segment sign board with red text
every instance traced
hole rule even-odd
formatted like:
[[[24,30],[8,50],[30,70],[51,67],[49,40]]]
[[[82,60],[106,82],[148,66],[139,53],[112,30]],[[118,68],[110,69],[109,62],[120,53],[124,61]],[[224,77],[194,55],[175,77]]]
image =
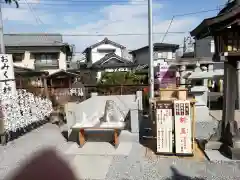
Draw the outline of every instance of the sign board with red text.
[[[173,121],[172,104],[162,103],[157,103],[156,106],[156,112],[157,138],[157,153],[173,153]]]
[[[176,154],[193,154],[192,143],[192,129],[191,110],[190,101],[184,100],[186,101],[176,100],[178,101],[174,101],[174,110],[175,130],[175,138]]]

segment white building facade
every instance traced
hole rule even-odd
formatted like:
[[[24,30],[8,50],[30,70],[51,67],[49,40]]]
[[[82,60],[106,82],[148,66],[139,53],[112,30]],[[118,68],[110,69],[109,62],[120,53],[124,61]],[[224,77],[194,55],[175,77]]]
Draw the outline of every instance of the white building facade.
[[[84,53],[86,57],[86,61],[85,63],[89,66],[87,67],[91,67],[97,71],[97,80],[101,79],[102,72],[108,72],[125,71],[129,71],[133,65],[131,57],[127,50],[124,46],[110,40],[106,38],[103,39],[103,40],[86,48],[83,53]]]

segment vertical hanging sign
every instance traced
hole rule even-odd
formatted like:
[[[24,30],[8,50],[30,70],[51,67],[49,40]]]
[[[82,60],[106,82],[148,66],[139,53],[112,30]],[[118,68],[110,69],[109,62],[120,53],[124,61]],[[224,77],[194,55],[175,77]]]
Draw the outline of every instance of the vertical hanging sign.
[[[13,65],[12,56],[10,55],[4,54],[0,54],[0,83],[1,93],[3,93],[3,95],[12,95],[16,94],[16,86],[15,82],[14,69]]]
[[[173,124],[172,109],[172,105],[170,104],[159,104],[161,103],[157,104],[156,112],[157,132],[157,153],[172,153],[173,151],[172,133],[173,129]]]
[[[190,112],[190,101],[185,101],[177,100],[179,101],[174,101],[175,122],[175,138],[176,154],[191,154],[193,153],[192,146],[192,124]]]
[[[163,62],[159,63],[158,73],[157,71],[156,75],[156,80],[157,82],[155,83],[159,84],[159,87],[162,88],[166,88],[174,86],[176,86],[176,69],[168,64],[167,62]]]

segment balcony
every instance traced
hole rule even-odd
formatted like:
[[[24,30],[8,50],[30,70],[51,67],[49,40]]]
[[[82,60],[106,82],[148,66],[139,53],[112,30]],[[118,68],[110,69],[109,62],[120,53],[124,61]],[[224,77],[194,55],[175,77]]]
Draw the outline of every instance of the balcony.
[[[57,69],[59,68],[59,64],[58,60],[52,60],[50,61],[35,61],[35,68],[36,70],[51,69]]]

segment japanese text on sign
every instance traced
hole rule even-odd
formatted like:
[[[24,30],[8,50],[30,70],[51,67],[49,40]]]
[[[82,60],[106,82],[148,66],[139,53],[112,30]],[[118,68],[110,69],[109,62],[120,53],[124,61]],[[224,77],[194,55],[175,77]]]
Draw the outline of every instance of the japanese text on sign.
[[[1,90],[4,94],[16,91],[15,79],[14,75],[13,64],[11,55],[1,54],[0,55],[0,70],[1,72],[0,77],[1,85],[0,83]]]

